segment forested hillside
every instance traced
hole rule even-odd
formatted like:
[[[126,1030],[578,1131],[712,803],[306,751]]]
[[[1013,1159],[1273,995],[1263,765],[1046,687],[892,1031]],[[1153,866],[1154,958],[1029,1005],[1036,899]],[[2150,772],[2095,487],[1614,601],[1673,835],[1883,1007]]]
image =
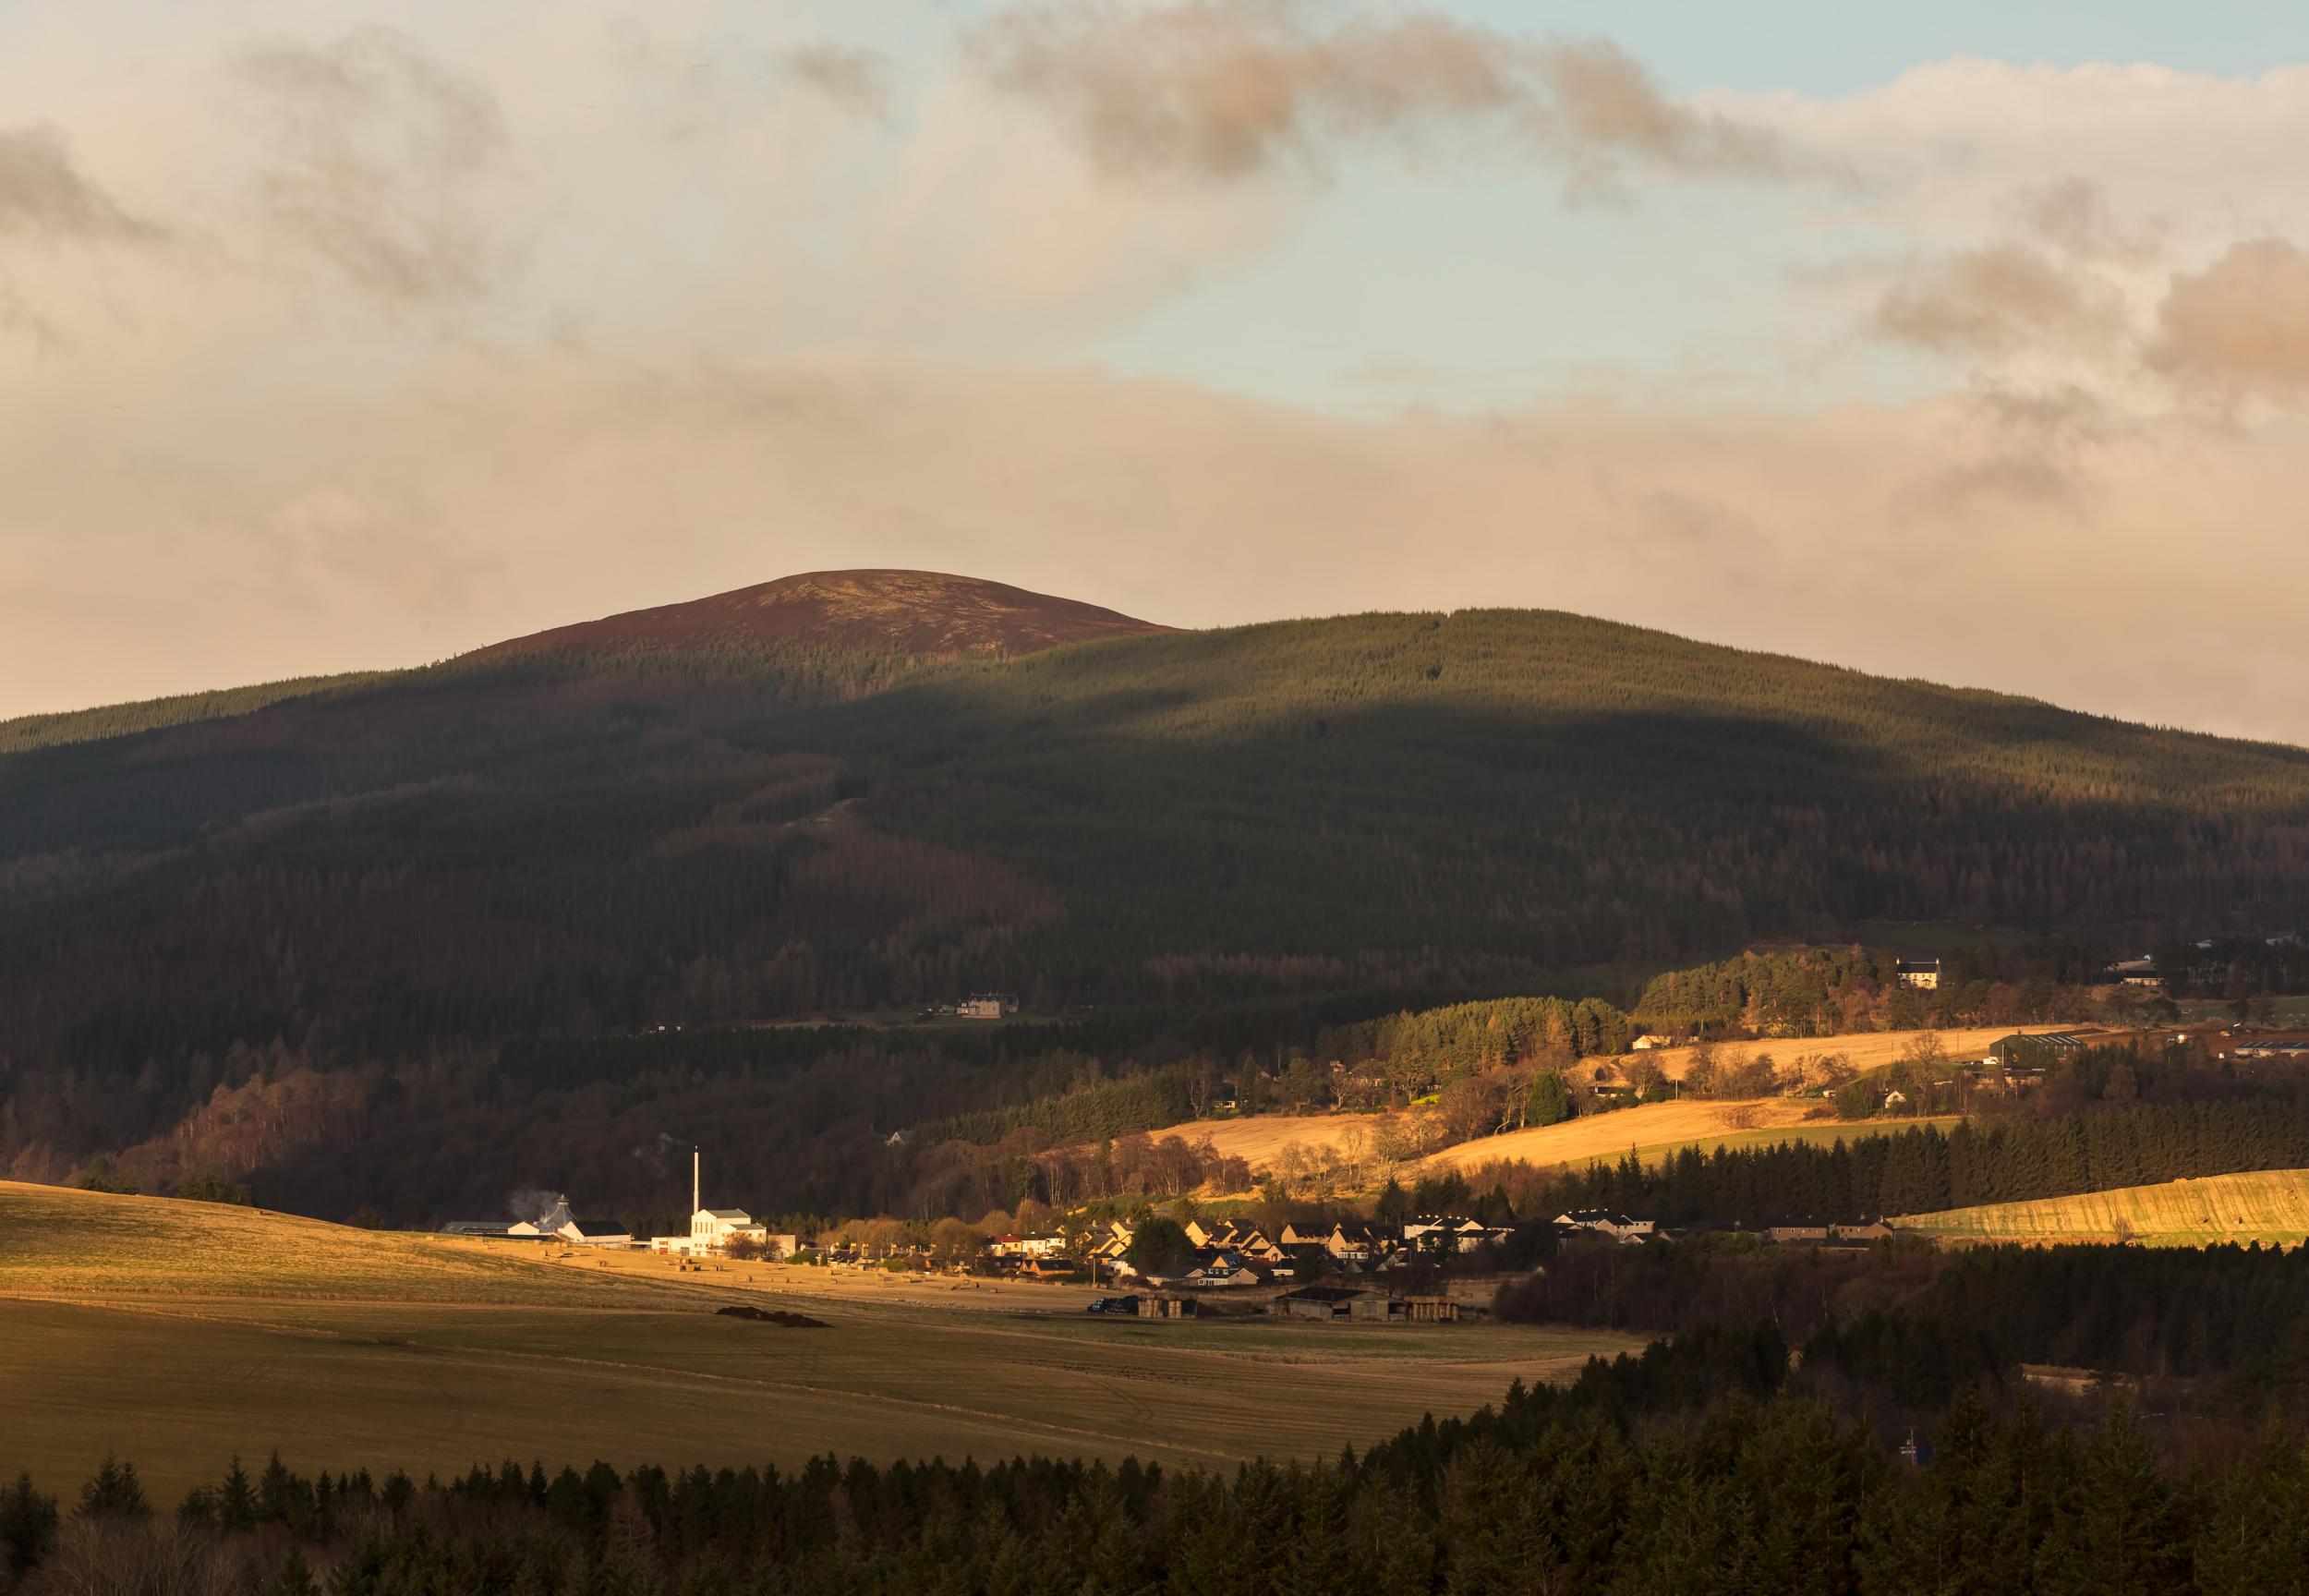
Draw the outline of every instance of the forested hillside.
[[[2125,725],[2012,698],[1891,681],[1548,611],[1363,616],[1202,633],[1132,632],[1128,619],[1027,594],[1022,631],[973,583],[851,573],[834,627],[737,625],[710,603],[694,632],[651,619],[416,671],[0,726],[0,1166],[37,1176],[221,1112],[219,1095],[343,1076],[372,1083],[331,1113],[425,1124],[428,1094],[502,1128],[498,1155],[520,1162],[524,1092],[562,1093],[556,1051],[657,1026],[736,1027],[1012,990],[1043,1013],[1093,1005],[1124,1053],[1269,1011],[1340,1022],[1457,997],[1634,992],[1633,972],[1728,954],[1758,936],[1844,940],[1862,920],[1948,918],[2142,938],[2309,921],[2309,753]],[[561,1110],[597,1130],[631,1111],[686,1141],[729,1079],[750,1078],[752,1112],[773,1117],[777,1095],[740,1046],[733,1060],[671,1084],[640,1069]],[[849,1106],[854,1134],[1020,1101],[1009,1092],[975,1100],[957,1089]],[[1572,1005],[1524,1041],[1542,1050],[1596,1046],[1605,1016]],[[1720,982],[1670,1004],[1679,1020],[1774,998]],[[272,1162],[305,1158],[341,1130],[279,1133]],[[502,1059],[517,1044],[548,1062],[509,1086]],[[887,1059],[944,1057],[903,1040],[860,1046]],[[1823,1023],[1842,999],[1832,981],[1804,998]]]

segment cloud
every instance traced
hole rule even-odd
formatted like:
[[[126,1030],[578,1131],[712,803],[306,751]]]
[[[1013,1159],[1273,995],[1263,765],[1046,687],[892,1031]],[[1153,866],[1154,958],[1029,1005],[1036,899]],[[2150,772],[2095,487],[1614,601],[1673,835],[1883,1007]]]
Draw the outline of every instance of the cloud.
[[[505,135],[497,103],[487,89],[436,61],[409,37],[384,28],[364,28],[326,45],[278,42],[248,50],[236,63],[236,77],[254,95],[268,135],[270,154],[256,181],[263,212],[283,236],[314,254],[353,284],[381,300],[410,307],[471,298],[490,287],[502,253],[473,187],[504,153]]]
[[[2150,365],[2180,381],[2229,395],[2286,400],[2309,395],[2309,256],[2283,238],[2265,237],[2236,243],[2203,272],[2175,276],[2157,312],[2157,333],[2149,351]]]
[[[891,68],[888,57],[872,49],[824,43],[793,46],[779,57],[783,73],[792,80],[810,88],[859,113],[878,117],[888,115],[891,91]]]
[[[162,228],[127,212],[79,168],[65,136],[50,127],[0,128],[0,236],[11,235],[54,242],[148,244],[163,236]]]
[[[1871,327],[1882,336],[1943,353],[2002,353],[2048,345],[2103,349],[2124,339],[2127,320],[2121,297],[2090,276],[2025,244],[2003,242],[1951,253],[1909,272],[1885,293],[1875,308]]]
[[[1320,173],[1334,147],[1383,139],[1404,141],[1457,127],[1481,130],[1509,148],[1541,153],[1566,167],[1575,192],[1608,187],[1631,166],[1672,175],[1748,177],[1783,176],[1797,164],[1774,133],[1669,101],[1640,66],[1608,42],[1534,42],[1420,10],[1384,22],[1358,17],[1327,28],[1308,21],[1309,8],[1281,0],[1178,0],[1151,8],[1042,6],[997,17],[969,35],[968,52],[991,85],[1041,107],[1106,176],[1236,181],[1287,165]]]

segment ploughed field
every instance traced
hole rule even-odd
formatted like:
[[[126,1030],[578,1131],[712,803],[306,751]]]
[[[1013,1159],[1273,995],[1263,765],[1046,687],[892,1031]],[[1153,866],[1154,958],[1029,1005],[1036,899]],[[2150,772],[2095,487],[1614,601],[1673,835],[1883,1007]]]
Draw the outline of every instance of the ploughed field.
[[[237,1208],[0,1183],[0,1369],[6,1370],[0,1473],[28,1468],[41,1480],[84,1479],[108,1451],[133,1461],[162,1497],[214,1476],[232,1453],[260,1459],[276,1448],[300,1471],[360,1466],[446,1473],[482,1460],[793,1464],[813,1454],[989,1458],[1028,1453],[1225,1463],[1255,1456],[1313,1457],[1389,1434],[1425,1413],[1467,1412],[1494,1399],[1512,1379],[1556,1379],[1633,1341],[1607,1333],[1517,1326],[1336,1326],[1278,1322],[1152,1322],[1083,1314],[1085,1289],[921,1281],[736,1264],[697,1275],[643,1255],[604,1261],[542,1247],[366,1232]],[[826,1323],[822,1329],[789,1328],[717,1315],[731,1303],[792,1308]]]
[[[2054,1198],[1987,1204],[1896,1219],[1899,1228],[1953,1240],[2092,1242],[2134,1239],[2152,1245],[2196,1247],[2223,1242],[2299,1245],[2309,1239],[2309,1170],[2291,1169],[2222,1175]]]

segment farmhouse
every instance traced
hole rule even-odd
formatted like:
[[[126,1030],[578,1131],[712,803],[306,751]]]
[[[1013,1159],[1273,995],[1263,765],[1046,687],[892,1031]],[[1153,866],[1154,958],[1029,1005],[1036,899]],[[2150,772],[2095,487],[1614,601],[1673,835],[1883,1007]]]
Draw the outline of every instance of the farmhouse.
[[[1940,961],[1936,958],[1928,960],[1897,960],[1895,969],[1900,985],[1916,989],[1936,990],[1940,985]]]
[[[1018,1011],[1020,1005],[1016,995],[1001,993],[981,993],[973,995],[955,1009],[958,1016],[970,1019],[1000,1020]]]

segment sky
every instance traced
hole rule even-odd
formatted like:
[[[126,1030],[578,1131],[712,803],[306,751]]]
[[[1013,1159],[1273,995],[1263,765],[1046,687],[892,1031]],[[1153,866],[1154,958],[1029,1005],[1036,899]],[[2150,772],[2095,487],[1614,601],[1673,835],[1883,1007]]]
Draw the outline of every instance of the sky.
[[[826,568],[900,565],[984,575],[1194,627],[1372,609],[1541,606],[2168,724],[2309,744],[2309,7],[2267,4],[1635,4],[1360,0],[551,0],[11,1],[0,9],[0,717],[344,669],[419,663],[547,626]]]

